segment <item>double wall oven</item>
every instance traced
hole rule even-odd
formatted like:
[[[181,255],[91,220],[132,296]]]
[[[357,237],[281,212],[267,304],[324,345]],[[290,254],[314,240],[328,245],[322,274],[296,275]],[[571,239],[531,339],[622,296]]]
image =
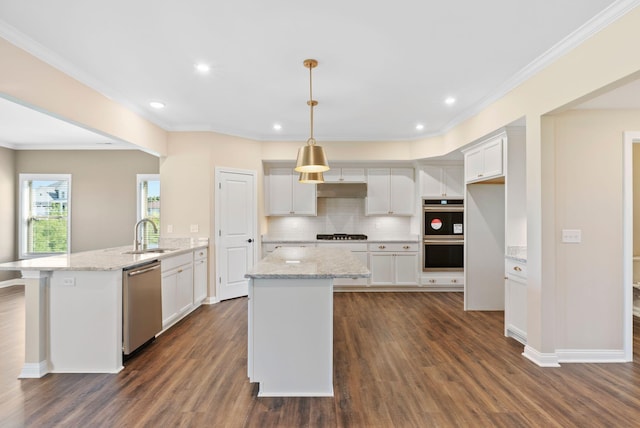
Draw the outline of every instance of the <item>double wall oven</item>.
[[[464,201],[460,199],[423,199],[423,271],[462,271],[464,267],[464,229],[463,225],[464,211]]]

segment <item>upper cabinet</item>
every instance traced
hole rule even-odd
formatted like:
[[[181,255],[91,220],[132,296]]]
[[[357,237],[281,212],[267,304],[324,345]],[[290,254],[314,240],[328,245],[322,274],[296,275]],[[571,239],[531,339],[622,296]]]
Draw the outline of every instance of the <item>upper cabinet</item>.
[[[467,183],[488,180],[504,176],[504,143],[505,135],[501,134],[479,144],[464,152],[465,168],[465,180]]]
[[[298,182],[299,173],[290,168],[269,168],[265,176],[266,208],[266,215],[271,216],[283,216],[287,215],[306,216],[313,216],[317,215],[316,208],[316,185],[312,184],[303,184]]]
[[[388,215],[411,216],[415,213],[414,198],[415,187],[414,180],[414,172],[413,168],[367,168],[367,181],[368,185],[366,203],[366,215]]]
[[[430,165],[426,165],[421,168],[421,183],[420,192],[423,197],[430,198],[463,198],[464,192],[464,170],[462,165],[450,165],[444,166]]]
[[[323,173],[324,178],[325,182],[330,183],[338,183],[342,182],[347,183],[366,183],[365,168],[354,168],[350,167],[340,168],[336,168],[332,167],[330,170]]]

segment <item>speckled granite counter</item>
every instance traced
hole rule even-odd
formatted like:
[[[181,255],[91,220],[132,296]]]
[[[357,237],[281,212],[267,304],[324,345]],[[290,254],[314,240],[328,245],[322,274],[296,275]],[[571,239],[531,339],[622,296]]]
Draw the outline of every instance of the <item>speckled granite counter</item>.
[[[505,257],[522,263],[527,263],[527,246],[507,246]]]
[[[327,278],[361,278],[370,276],[369,270],[346,249],[330,248],[296,247],[283,247],[277,249],[259,262],[245,276],[249,278],[258,278],[265,279],[269,278],[300,279]]]
[[[0,264],[0,270],[43,271],[104,271],[119,270],[177,255],[208,247],[208,239],[174,238],[170,239],[162,239],[159,247],[171,250],[163,253],[126,254],[133,246],[125,246],[60,255],[28,259]]]

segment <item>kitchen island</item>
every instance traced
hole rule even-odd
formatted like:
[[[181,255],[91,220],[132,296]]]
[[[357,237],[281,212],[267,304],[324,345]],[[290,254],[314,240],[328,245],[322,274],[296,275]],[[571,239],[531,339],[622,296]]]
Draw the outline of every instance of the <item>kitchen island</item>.
[[[190,253],[208,247],[208,240],[172,239],[160,244],[168,250],[164,252],[151,252],[140,254],[131,254],[129,246],[37,258],[0,264],[0,270],[21,271],[25,287],[25,363],[19,378],[38,378],[50,373],[118,373],[123,367],[122,296],[123,270],[152,262]]]
[[[333,396],[333,278],[365,278],[371,275],[369,270],[347,250],[334,248],[283,247],[276,250],[260,261],[246,276],[250,279],[249,288],[248,335],[248,376],[251,382],[260,383],[258,396]]]

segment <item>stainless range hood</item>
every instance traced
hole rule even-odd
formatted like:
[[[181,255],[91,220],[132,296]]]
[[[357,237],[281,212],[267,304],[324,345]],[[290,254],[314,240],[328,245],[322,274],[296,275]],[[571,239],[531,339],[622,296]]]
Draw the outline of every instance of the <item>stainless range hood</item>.
[[[367,183],[318,183],[316,189],[318,198],[365,198],[367,195]]]

